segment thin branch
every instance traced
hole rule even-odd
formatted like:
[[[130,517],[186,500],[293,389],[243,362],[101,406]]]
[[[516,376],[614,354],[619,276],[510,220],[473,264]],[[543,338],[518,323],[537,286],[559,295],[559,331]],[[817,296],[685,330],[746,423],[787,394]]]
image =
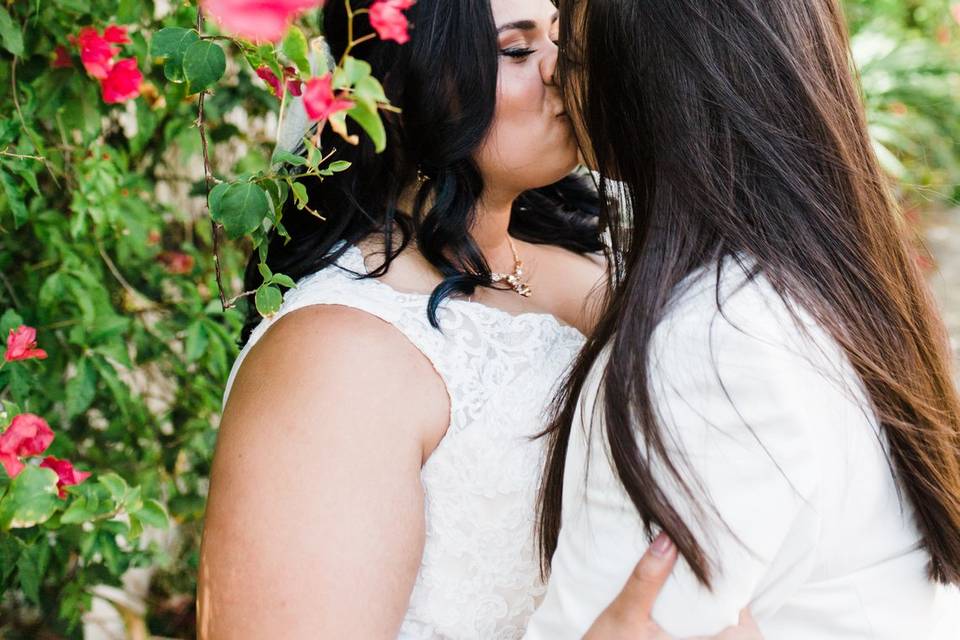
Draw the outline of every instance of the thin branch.
[[[22,154],[12,153],[5,150],[0,151],[0,156],[10,157],[20,159],[28,159],[40,161],[46,163],[46,158],[42,156],[38,156]]]
[[[206,90],[200,92],[198,99],[198,111],[197,126],[200,132],[205,178],[205,198],[207,210],[210,214],[210,193],[213,180],[207,140],[204,116],[204,101]],[[226,298],[223,285],[220,260],[219,225],[213,218],[211,212],[211,228],[216,281],[221,305],[224,311],[233,306]],[[197,14],[197,32],[202,34],[203,26],[203,11],[198,7]]]
[[[139,311],[161,307],[161,305],[152,300],[132,286],[125,278],[107,253],[101,241],[97,240],[96,244],[99,253],[101,257],[111,273],[125,291],[135,300],[143,301],[147,303],[143,309],[137,309]]]
[[[243,298],[251,295],[255,295],[256,290],[252,290],[248,291],[245,291],[231,298],[228,302],[228,306],[227,308],[235,306],[236,302]]]
[[[25,131],[37,150],[41,150],[42,146],[34,136],[33,132],[27,125],[19,102],[16,78],[16,72],[18,57],[14,55],[11,65],[11,81],[12,97],[16,111],[24,131]],[[52,165],[44,158],[43,163],[55,183],[59,188],[60,184],[55,174]]]
[[[3,283],[9,294],[12,302],[13,302],[14,308],[19,309],[23,308],[14,290],[10,281],[6,275],[2,272],[0,272],[0,279]]]

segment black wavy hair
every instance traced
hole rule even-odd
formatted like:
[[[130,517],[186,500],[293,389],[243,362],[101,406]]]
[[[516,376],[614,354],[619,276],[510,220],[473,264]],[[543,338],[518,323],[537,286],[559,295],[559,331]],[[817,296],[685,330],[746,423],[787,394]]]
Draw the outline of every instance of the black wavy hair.
[[[386,273],[392,261],[411,241],[444,278],[432,293],[425,311],[433,327],[439,327],[436,314],[441,302],[450,295],[470,295],[477,286],[491,286],[490,269],[469,233],[484,184],[473,157],[485,137],[494,116],[499,58],[495,24],[489,0],[420,0],[406,13],[412,24],[411,40],[403,46],[375,38],[354,47],[350,53],[370,63],[374,76],[381,79],[390,102],[401,109],[401,115],[386,113],[387,149],[378,155],[366,135],[357,146],[347,144],[327,126],[319,138],[324,151],[336,149],[333,159],[352,162],[351,169],[322,180],[314,179],[305,182],[311,208],[323,214],[324,221],[296,208],[291,200],[285,206],[281,221],[291,237],[288,241],[273,230],[269,237],[267,266],[296,280],[331,265],[351,245],[374,233],[382,234],[386,253],[384,265],[361,277],[379,277]],[[559,246],[581,253],[602,251],[598,196],[590,181],[572,174],[554,184],[524,192],[514,203],[509,233],[525,241]],[[338,59],[347,47],[347,13],[343,2],[332,2],[324,10],[324,34],[334,57]],[[259,255],[255,249],[246,267],[245,290],[253,290],[260,284]],[[241,342],[245,342],[261,317],[250,303]],[[411,212],[397,211],[402,193],[418,183]],[[365,13],[355,18],[355,33],[364,34],[370,29]],[[353,11],[366,8],[371,0],[353,0]],[[333,252],[334,246],[343,239],[347,243]],[[428,180],[417,183],[418,171]]]

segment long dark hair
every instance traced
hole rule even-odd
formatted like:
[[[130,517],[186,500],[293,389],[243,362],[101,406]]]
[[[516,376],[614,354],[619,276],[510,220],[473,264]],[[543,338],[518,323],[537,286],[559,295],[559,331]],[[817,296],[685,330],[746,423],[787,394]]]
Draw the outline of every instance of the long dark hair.
[[[369,275],[376,278],[387,272],[391,261],[412,239],[423,256],[442,273],[443,281],[433,292],[426,311],[435,327],[437,307],[447,295],[472,293],[475,287],[490,285],[490,269],[469,234],[483,182],[473,157],[492,123],[496,100],[498,65],[497,35],[489,0],[420,0],[406,12],[412,24],[411,40],[403,46],[376,38],[356,46],[351,53],[371,64],[373,74],[382,80],[386,95],[403,114],[386,116],[387,149],[378,155],[366,135],[356,147],[347,144],[327,126],[320,135],[323,150],[337,149],[333,159],[351,161],[350,170],[306,183],[310,206],[327,218],[322,221],[288,202],[281,220],[291,237],[290,241],[272,231],[266,261],[271,270],[297,279],[330,265],[352,244],[374,233],[382,234],[387,253],[384,264]],[[597,196],[592,184],[572,174],[555,184],[525,192],[515,202],[509,232],[529,242],[554,244],[579,252],[601,251]],[[339,59],[347,45],[347,16],[344,2],[329,2],[324,9],[324,34],[334,57]],[[425,177],[414,196],[413,210],[401,215],[396,208],[404,190],[417,182],[418,171]],[[245,288],[250,291],[260,284],[258,252],[254,251],[246,269]],[[243,342],[261,318],[250,304]],[[354,25],[360,35],[371,30],[363,13]],[[367,8],[373,0],[353,0],[353,11]],[[348,242],[339,251],[330,252],[340,239]]]
[[[842,348],[859,377],[886,437],[899,485],[913,507],[933,580],[960,582],[960,403],[953,385],[945,331],[908,246],[898,210],[872,150],[851,65],[843,16],[836,0],[562,0],[563,27],[560,72],[565,95],[580,118],[600,174],[620,179],[628,203],[629,221],[609,215],[614,283],[608,310],[575,365],[548,433],[550,445],[539,516],[541,552],[546,569],[555,548],[559,529],[564,461],[576,402],[590,370],[604,346],[612,350],[603,374],[602,408],[614,469],[649,533],[654,524],[669,534],[701,583],[710,585],[710,562],[639,450],[640,441],[651,455],[667,461],[671,481],[691,487],[667,455],[665,437],[656,417],[648,360],[651,338],[684,278],[729,256],[749,255],[783,300],[811,314]],[[613,186],[601,180],[601,203]]]

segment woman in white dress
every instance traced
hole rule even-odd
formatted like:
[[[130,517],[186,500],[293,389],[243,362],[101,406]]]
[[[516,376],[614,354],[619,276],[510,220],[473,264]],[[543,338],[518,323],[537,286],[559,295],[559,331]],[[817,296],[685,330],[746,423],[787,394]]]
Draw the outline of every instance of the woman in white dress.
[[[402,115],[388,118],[388,147],[378,156],[367,139],[351,148],[326,127],[321,136],[323,147],[354,166],[308,188],[310,203],[326,220],[289,207],[282,220],[292,239],[272,235],[267,266],[298,281],[276,315],[261,323],[253,312],[242,351],[231,373],[211,476],[199,578],[199,631],[202,638],[519,638],[544,592],[533,532],[535,502],[542,466],[541,432],[552,393],[592,327],[591,296],[602,295],[604,275],[595,191],[569,175],[577,163],[577,147],[554,80],[557,9],[547,0],[421,0],[407,12],[414,26],[411,42],[402,46],[373,39],[352,50],[369,63]],[[324,10],[325,34],[335,57],[347,46],[345,3],[331,1]],[[259,256],[255,251],[248,270],[248,285],[259,283]],[[355,12],[370,3],[353,0]]]
[[[956,639],[960,632],[960,409],[943,326],[911,252],[889,183],[874,157],[850,63],[843,16],[837,0],[566,0],[561,73],[584,146],[602,175],[617,177],[627,204],[625,220],[610,215],[614,257],[611,303],[574,369],[552,430],[540,523],[545,560],[552,563],[548,594],[527,629],[530,640],[579,638],[615,595],[655,531],[667,532],[682,558],[653,608],[653,619],[665,633],[681,635],[717,632],[749,605],[765,637],[773,640]]]

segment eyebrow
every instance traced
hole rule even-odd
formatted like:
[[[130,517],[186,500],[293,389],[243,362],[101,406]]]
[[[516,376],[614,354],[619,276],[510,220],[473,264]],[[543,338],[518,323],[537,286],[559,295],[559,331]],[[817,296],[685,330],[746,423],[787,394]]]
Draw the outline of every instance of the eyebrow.
[[[529,31],[537,28],[537,23],[532,20],[520,20],[501,25],[497,29],[497,34],[510,30],[515,29],[523,31]],[[556,11],[551,18],[551,25],[558,20],[559,15]]]

